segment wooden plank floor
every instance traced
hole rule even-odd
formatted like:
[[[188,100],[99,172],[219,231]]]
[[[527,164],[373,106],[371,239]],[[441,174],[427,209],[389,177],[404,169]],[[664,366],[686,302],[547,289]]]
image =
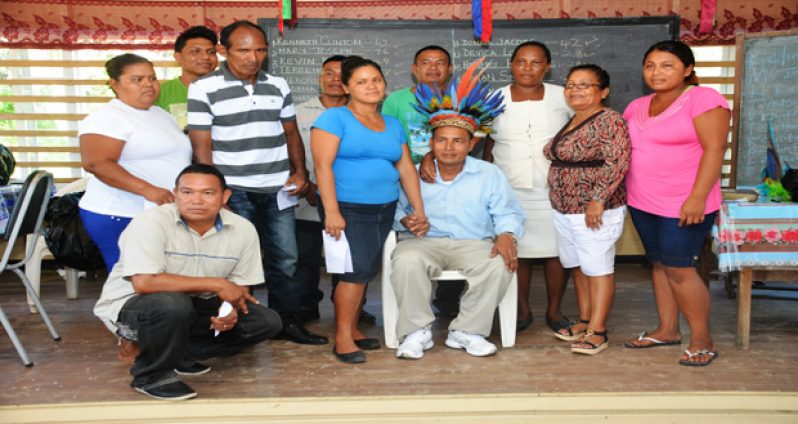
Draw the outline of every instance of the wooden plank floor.
[[[656,316],[646,268],[638,264],[618,264],[618,292],[609,325],[611,348],[594,358],[570,354],[567,343],[552,338],[542,319],[544,289],[537,267],[532,292],[536,320],[529,329],[519,334],[516,346],[488,358],[477,358],[444,347],[447,321],[438,320],[435,325],[435,347],[420,361],[397,360],[389,348],[368,353],[368,363],[354,367],[337,362],[330,353],[331,346],[303,346],[284,341],[269,341],[233,358],[208,361],[214,370],[207,375],[185,379],[199,392],[200,399],[421,395],[544,393],[578,394],[583,393],[700,392],[798,392],[798,302],[786,300],[754,299],[752,311],[751,351],[734,348],[735,311],[736,301],[727,298],[721,284],[712,284],[712,329],[720,356],[711,367],[693,368],[678,366],[679,346],[637,350],[622,348],[623,340],[655,325]],[[80,280],[81,298],[66,301],[63,281],[52,271],[44,273],[43,300],[64,340],[53,342],[39,317],[28,313],[21,284],[11,274],[0,275],[0,302],[36,365],[25,369],[4,332],[0,336],[0,369],[4,390],[0,391],[0,405],[111,401],[140,401],[145,398],[129,388],[128,367],[117,361],[115,339],[90,312],[103,282]],[[332,337],[334,329],[330,302],[323,300],[322,319],[308,327]],[[372,284],[366,309],[380,316],[379,284]],[[576,317],[573,289],[569,287],[564,308],[568,316]],[[367,335],[382,338],[382,329],[379,324],[365,327]],[[490,339],[499,344],[497,325]]]

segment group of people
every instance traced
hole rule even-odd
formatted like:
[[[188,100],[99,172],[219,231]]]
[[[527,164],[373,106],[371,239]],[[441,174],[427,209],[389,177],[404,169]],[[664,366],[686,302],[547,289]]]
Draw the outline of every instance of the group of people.
[[[234,354],[248,346],[276,336],[304,344],[326,345],[328,338],[308,331],[304,324],[319,317],[322,235],[347,240],[353,270],[333,275],[335,320],[333,356],[344,363],[365,363],[365,350],[381,348],[380,340],[367,337],[358,324],[374,320],[363,311],[367,286],[380,270],[383,244],[393,229],[399,239],[390,276],[398,304],[399,358],[420,359],[433,345],[432,279],[448,268],[459,270],[466,280],[438,291],[433,305],[452,318],[445,344],[478,357],[495,354],[498,348],[488,341],[494,311],[516,273],[518,284],[518,332],[533,323],[528,298],[534,260],[542,260],[547,293],[545,320],[554,337],[571,342],[571,352],[594,355],[609,347],[607,323],[614,297],[614,247],[629,212],[653,267],[652,278],[659,319],[657,328],[624,342],[629,349],[680,344],[679,313],[684,315],[691,329],[690,343],[678,363],[690,366],[706,366],[718,356],[709,333],[709,293],[695,270],[696,259],[720,205],[719,179],[730,114],[725,98],[712,89],[697,86],[692,51],[680,41],[663,41],[652,46],[643,57],[643,78],[653,93],[633,101],[622,114],[607,107],[611,76],[597,64],[573,66],[562,86],[542,82],[551,67],[552,55],[544,44],[533,40],[517,46],[509,62],[514,82],[494,92],[479,79],[480,60],[455,79],[450,53],[439,45],[422,47],[410,66],[416,85],[386,95],[386,82],[379,64],[361,56],[332,56],[323,62],[319,76],[320,96],[295,106],[286,80],[261,70],[269,48],[264,31],[249,21],[237,21],[216,33],[204,27],[189,28],[175,42],[175,57],[184,73],[160,86],[150,61],[130,53],[115,57],[105,64],[115,99],[86,117],[79,130],[83,167],[94,175],[80,203],[80,214],[87,231],[99,247],[110,273],[94,312],[120,340],[120,356],[132,361],[132,388],[157,399],[189,399],[197,393],[176,376],[204,374],[211,369],[199,360]],[[570,275],[574,276],[579,312],[578,321],[563,316],[560,306]],[[251,289],[266,282],[269,306],[260,305]],[[284,207],[279,199],[285,195],[301,197],[298,207]],[[217,68],[217,52],[226,59]]]

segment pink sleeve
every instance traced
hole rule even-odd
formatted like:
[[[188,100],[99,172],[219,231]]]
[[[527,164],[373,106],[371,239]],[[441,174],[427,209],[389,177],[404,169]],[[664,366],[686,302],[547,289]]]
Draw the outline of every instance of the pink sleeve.
[[[728,102],[723,95],[711,88],[698,86],[692,89],[694,92],[691,99],[690,106],[690,117],[694,118],[712,109],[719,107],[729,110]]]
[[[635,100],[628,104],[623,113],[623,118],[628,122],[632,117],[636,108],[637,103],[638,105],[638,100]]]

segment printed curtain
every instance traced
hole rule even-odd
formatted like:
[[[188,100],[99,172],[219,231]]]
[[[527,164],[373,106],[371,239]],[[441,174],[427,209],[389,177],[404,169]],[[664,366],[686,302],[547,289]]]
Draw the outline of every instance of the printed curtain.
[[[175,36],[190,25],[205,25],[216,30],[236,20],[279,17],[281,0],[257,1],[214,1],[192,0],[152,1],[73,0],[0,0],[0,47],[11,48],[94,49],[115,49],[124,48],[171,49]],[[698,31],[703,21],[705,29],[709,19],[701,19],[702,4],[707,11],[705,0],[492,0],[493,17],[494,21],[520,19],[622,17],[673,15],[682,16],[680,38],[693,45],[718,44],[733,44],[736,33],[784,30],[798,27],[798,0],[753,1],[749,0],[709,0],[715,5],[714,25],[709,32]],[[471,20],[471,0],[416,0],[308,1],[298,0],[296,15],[300,17],[294,30],[301,31],[303,18],[341,19],[436,19]]]

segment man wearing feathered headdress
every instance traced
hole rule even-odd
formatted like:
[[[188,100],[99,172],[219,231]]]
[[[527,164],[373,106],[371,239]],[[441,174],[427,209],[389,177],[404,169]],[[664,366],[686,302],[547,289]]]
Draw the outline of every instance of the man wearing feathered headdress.
[[[461,78],[444,91],[421,84],[416,89],[418,111],[424,115],[431,134],[430,147],[435,159],[437,175],[434,185],[421,181],[421,190],[428,221],[416,223],[411,214],[412,210],[404,195],[399,201],[394,229],[420,237],[401,237],[392,257],[393,271],[390,278],[396,294],[399,312],[396,332],[402,342],[396,353],[398,358],[419,359],[433,344],[430,327],[435,318],[430,305],[431,279],[446,269],[456,269],[466,276],[467,288],[461,299],[459,315],[450,323],[446,346],[463,350],[474,356],[488,356],[496,353],[497,347],[485,339],[490,333],[495,309],[508,288],[517,265],[515,239],[523,235],[523,213],[504,174],[495,165],[467,156],[477,140],[472,137],[477,130],[487,131],[487,126],[502,110],[502,95],[492,92],[474,73],[481,60],[472,65]]]

